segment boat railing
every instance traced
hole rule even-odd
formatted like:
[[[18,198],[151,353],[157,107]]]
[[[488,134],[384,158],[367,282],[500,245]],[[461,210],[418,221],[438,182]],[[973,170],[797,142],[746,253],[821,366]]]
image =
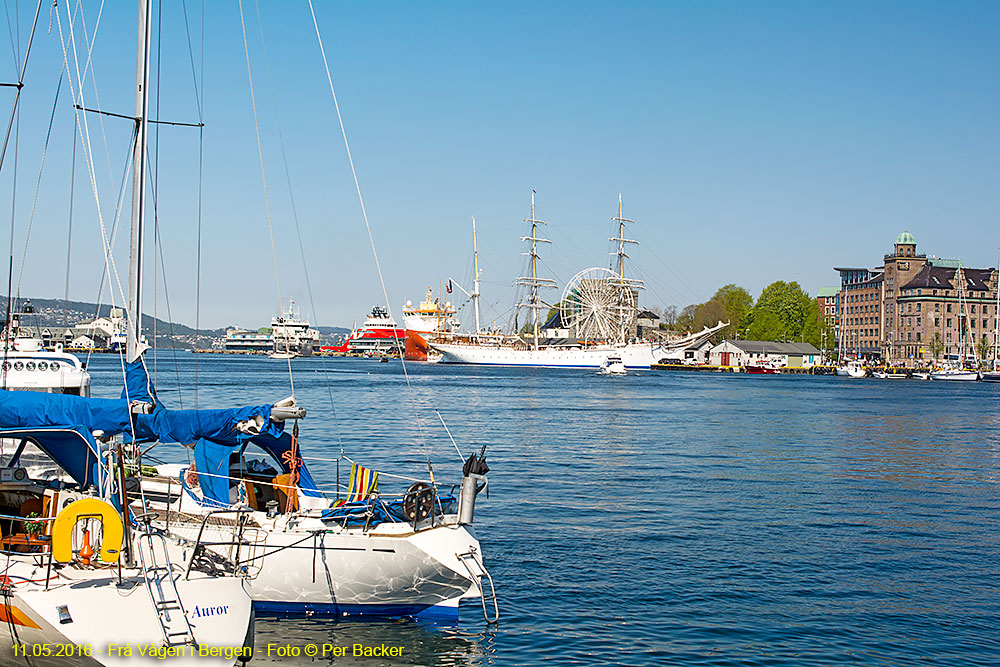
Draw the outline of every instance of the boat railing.
[[[235,552],[232,559],[234,576],[239,576],[245,571],[241,568],[240,557],[241,549],[244,545],[243,532],[247,518],[255,511],[249,507],[232,507],[214,510],[204,513],[185,571],[185,579],[188,579],[194,563],[200,552],[206,547],[217,547],[224,546],[235,547]],[[235,514],[236,518],[233,535],[233,539],[226,541],[207,541],[203,539],[205,528],[211,518],[216,517],[223,514]]]

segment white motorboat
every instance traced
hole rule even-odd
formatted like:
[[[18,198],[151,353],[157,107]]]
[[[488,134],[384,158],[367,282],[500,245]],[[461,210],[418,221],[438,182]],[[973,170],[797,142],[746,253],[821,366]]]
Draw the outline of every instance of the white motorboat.
[[[872,373],[873,377],[880,379],[887,379],[888,377],[888,373],[884,371],[875,371]]]
[[[930,379],[930,373],[921,371],[916,371],[911,375],[915,379],[926,380]]]
[[[0,387],[12,390],[23,390],[90,396],[90,375],[76,356],[63,352],[61,344],[56,344],[54,351],[45,350],[42,341],[20,324],[21,314],[13,313],[6,333],[0,337]]]
[[[605,360],[601,367],[600,373],[607,375],[625,375],[627,371],[626,367],[621,357],[617,355],[609,355]]]

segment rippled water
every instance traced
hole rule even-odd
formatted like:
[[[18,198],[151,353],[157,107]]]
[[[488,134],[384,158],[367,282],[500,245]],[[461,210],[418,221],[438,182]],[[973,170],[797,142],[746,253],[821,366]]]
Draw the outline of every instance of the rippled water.
[[[488,565],[497,583],[502,619],[495,631],[486,631],[475,607],[468,607],[458,628],[412,622],[258,621],[256,662],[272,662],[259,649],[270,642],[404,645],[403,659],[359,660],[359,664],[458,665],[665,665],[996,665],[1000,660],[1000,386],[981,383],[944,383],[801,376],[757,376],[648,372],[608,378],[587,371],[484,368],[410,364],[410,393],[399,364],[347,359],[293,360],[295,395],[311,411],[302,428],[304,454],[327,459],[345,453],[383,472],[425,477],[428,455],[438,481],[460,482],[460,460],[434,412],[439,410],[465,454],[487,443],[491,494],[477,503],[477,526]],[[291,393],[286,363],[264,358],[202,356],[197,367],[200,408],[272,402]],[[160,351],[155,368],[162,399],[172,407],[194,407],[195,355]],[[91,361],[96,395],[115,395],[121,379],[117,358],[96,355]],[[321,486],[333,486],[335,464],[313,460],[309,464]]]

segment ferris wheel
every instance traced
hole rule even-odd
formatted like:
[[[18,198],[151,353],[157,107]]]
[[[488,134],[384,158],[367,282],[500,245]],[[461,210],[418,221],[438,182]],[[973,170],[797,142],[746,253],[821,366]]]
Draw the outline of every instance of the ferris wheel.
[[[563,327],[569,329],[571,336],[585,340],[604,341],[618,341],[624,338],[636,311],[636,297],[631,285],[612,270],[598,267],[582,270],[568,282],[563,292],[560,307],[560,315]]]

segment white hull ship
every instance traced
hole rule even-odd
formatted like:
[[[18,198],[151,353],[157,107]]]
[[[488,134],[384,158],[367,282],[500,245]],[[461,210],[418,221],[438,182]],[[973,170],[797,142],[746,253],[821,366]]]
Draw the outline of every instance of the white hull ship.
[[[653,364],[675,361],[679,362],[684,359],[684,350],[703,341],[728,325],[721,323],[715,326],[674,341],[658,343],[644,342],[619,344],[571,345],[541,345],[536,349],[524,343],[517,345],[505,341],[492,344],[487,341],[466,342],[432,343],[431,347],[442,354],[441,363],[511,366],[524,366],[562,368],[601,368],[609,357],[619,356],[627,369],[650,369]]]
[[[551,242],[538,236],[539,226],[546,223],[535,218],[535,205],[533,192],[529,235],[521,238],[529,244],[529,274],[517,279],[516,284],[529,288],[526,302],[517,305],[533,312],[532,332],[524,336],[505,336],[481,332],[478,320],[478,263],[476,270],[476,284],[471,296],[476,306],[476,335],[442,335],[429,341],[429,347],[441,355],[440,362],[481,365],[600,369],[610,357],[619,356],[627,369],[650,369],[653,364],[684,360],[684,350],[702,342],[729,324],[720,322],[716,326],[673,340],[638,340],[636,327],[638,291],[644,288],[642,281],[625,277],[626,244],[639,243],[625,237],[625,224],[633,221],[623,217],[621,196],[617,216],[611,219],[617,223],[617,235],[608,239],[613,245],[614,269],[592,268],[580,272],[566,285],[558,305],[557,326],[540,326],[539,311],[548,307],[542,301],[538,290],[555,286],[555,281],[538,276],[538,244]]]

